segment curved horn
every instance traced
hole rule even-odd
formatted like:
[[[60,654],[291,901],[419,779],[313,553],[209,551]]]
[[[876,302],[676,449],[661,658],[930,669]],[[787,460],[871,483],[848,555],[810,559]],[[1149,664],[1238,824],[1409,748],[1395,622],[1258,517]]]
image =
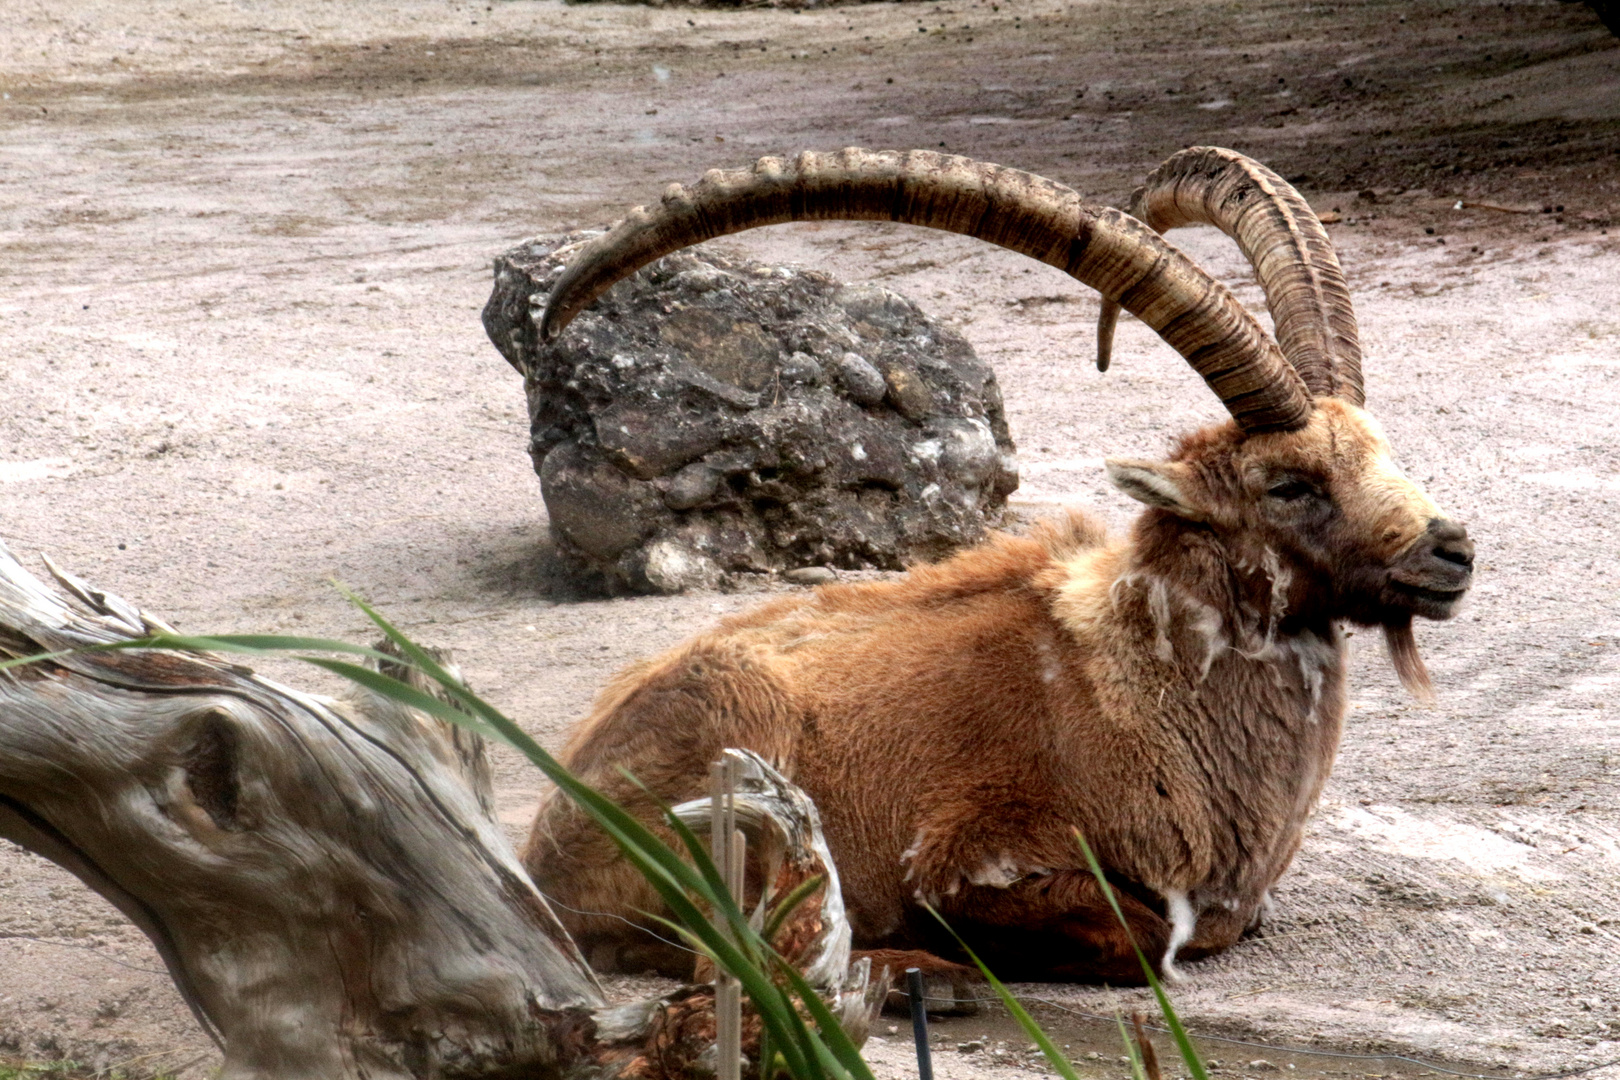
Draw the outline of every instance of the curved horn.
[[[551,340],[576,314],[617,281],[665,254],[712,238],[758,226],[801,220],[889,220],[970,235],[1030,256],[1061,269],[1122,305],[1158,332],[1203,377],[1243,428],[1252,431],[1293,429],[1303,424],[1313,407],[1309,391],[1262,328],[1221,284],[1139,222],[1116,210],[1085,206],[1073,190],[1026,172],[927,151],[883,152],[848,149],[835,153],[802,153],[793,161],[764,157],[749,170],[711,171],[692,189],[672,184],[656,209],[636,208],[609,232],[581,249],[553,288],[540,327],[542,340]]]
[[[1264,290],[1282,351],[1315,396],[1338,396],[1359,406],[1364,403],[1359,337],[1348,289],[1329,237],[1313,211],[1295,189],[1273,171],[1234,150],[1196,146],[1172,156],[1157,168],[1133,195],[1130,212],[1158,233],[1189,224],[1212,224],[1234,239],[1251,263]],[[1105,298],[1098,328],[1098,368],[1107,370],[1119,305]]]

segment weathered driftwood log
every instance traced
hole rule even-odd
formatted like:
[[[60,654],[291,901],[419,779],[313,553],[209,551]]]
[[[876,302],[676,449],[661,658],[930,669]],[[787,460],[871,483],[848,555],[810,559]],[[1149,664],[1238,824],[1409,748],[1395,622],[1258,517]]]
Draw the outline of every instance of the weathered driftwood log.
[[[144,650],[76,654],[0,672],[0,835],[66,867],[129,916],[153,940],[196,1018],[222,1047],[227,1078],[511,1076],[676,1078],[713,1070],[712,989],[694,986],[663,1000],[609,1009],[594,978],[489,813],[481,748],[419,713],[374,699],[340,701],[298,693],[212,655]],[[0,544],[0,660],[115,641],[163,629],[155,619],[52,568],[60,584],[88,610],[74,608],[26,572]],[[781,853],[769,873],[783,881],[832,872],[810,802],[756,759],[746,786],[763,812],[743,815],[762,839],[750,846]],[[835,878],[785,931],[800,934],[791,958],[828,988],[853,1034],[864,1035],[868,1000],[864,965],[847,979],[849,939]]]

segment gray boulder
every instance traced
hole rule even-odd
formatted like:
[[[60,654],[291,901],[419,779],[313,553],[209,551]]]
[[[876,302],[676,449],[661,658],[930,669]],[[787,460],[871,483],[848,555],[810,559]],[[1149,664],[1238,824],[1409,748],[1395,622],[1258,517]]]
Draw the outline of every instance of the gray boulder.
[[[994,375],[959,334],[929,319],[910,301],[877,285],[843,284],[820,272],[762,265],[693,248],[657,261],[611,289],[548,346],[539,345],[536,322],[569,252],[595,232],[528,241],[496,260],[494,291],[482,314],[487,332],[504,357],[523,375],[531,420],[531,453],[560,549],[615,589],[667,592],[715,584],[731,573],[784,571],[812,566],[895,569],[981,540],[1018,484],[1015,455]]]

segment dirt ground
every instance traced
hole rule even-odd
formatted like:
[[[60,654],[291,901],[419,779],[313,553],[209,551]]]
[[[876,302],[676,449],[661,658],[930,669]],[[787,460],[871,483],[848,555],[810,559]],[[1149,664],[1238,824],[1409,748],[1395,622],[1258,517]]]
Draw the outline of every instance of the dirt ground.
[[[360,639],[365,629],[329,583],[347,582],[422,639],[454,648],[475,685],[554,745],[611,671],[785,585],[679,597],[606,600],[579,595],[559,573],[529,459],[521,384],[481,333],[491,256],[526,236],[603,221],[706,168],[809,147],[940,147],[1041,172],[1114,204],[1163,156],[1192,142],[1234,146],[1273,164],[1331,216],[1367,342],[1368,395],[1410,473],[1469,526],[1481,552],[1477,589],[1458,621],[1419,629],[1440,695],[1432,710],[1402,696],[1375,641],[1355,662],[1352,711],[1339,765],[1264,935],[1201,965],[1177,997],[1194,1030],[1307,1049],[1398,1051],[1494,1074],[1551,1072],[1620,1060],[1620,608],[1612,521],[1620,498],[1620,169],[1620,45],[1582,4],[1423,0],[1300,4],[1291,0],[941,0],[790,12],[427,0],[337,5],[318,0],[6,0],[0,24],[0,538],[21,554],[47,550],[72,570],[193,631],[291,630]],[[1171,435],[1220,416],[1192,372],[1132,322],[1105,377],[1088,364],[1096,300],[1059,273],[960,239],[892,226],[774,228],[725,243],[729,250],[883,282],[958,326],[999,372],[1023,466],[1019,516],[1076,501],[1123,525],[1130,509],[1101,479],[1101,456],[1160,453]],[[36,857],[0,851],[0,1044],[18,1055],[202,1076],[217,1061],[135,929],[69,877]],[[943,1080],[1041,1072],[1000,1019],[952,1021],[935,1064]],[[1105,990],[1028,985],[1091,1070],[1118,1077],[1117,1042],[1066,1011],[1110,1012]],[[1228,1074],[1416,1075],[1410,1066],[1208,1044]],[[534,775],[501,759],[502,816],[519,835],[540,791]],[[1247,271],[1223,238],[1199,230],[1175,239],[1232,282]],[[903,1030],[871,1047],[884,1076],[912,1075]]]

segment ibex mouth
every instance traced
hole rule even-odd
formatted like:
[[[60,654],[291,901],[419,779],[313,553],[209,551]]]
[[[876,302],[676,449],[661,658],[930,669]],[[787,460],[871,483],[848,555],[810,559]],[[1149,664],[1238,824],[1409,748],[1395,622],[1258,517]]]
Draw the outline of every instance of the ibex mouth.
[[[1402,598],[1413,613],[1431,619],[1446,619],[1453,614],[1456,606],[1468,590],[1467,580],[1455,587],[1435,587],[1392,578],[1389,583],[1392,590]]]
[[[1442,518],[1430,520],[1425,533],[1392,570],[1388,582],[1389,590],[1401,604],[1415,614],[1432,619],[1445,619],[1450,617],[1471,583],[1475,550],[1463,526]]]

